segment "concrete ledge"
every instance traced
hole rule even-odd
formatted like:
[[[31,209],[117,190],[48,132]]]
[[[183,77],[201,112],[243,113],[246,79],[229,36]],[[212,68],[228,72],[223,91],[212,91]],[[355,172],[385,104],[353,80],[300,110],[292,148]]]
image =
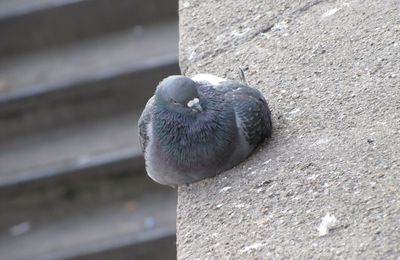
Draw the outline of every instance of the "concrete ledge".
[[[400,256],[400,159],[400,64],[400,3],[394,0],[382,1],[351,0],[347,1],[242,1],[180,0],[180,63],[183,73],[190,75],[205,72],[236,79],[239,66],[247,68],[247,79],[265,94],[272,110],[275,127],[274,135],[246,161],[237,167],[215,178],[179,188],[177,227],[178,259],[343,258],[396,259]],[[336,224],[322,237],[318,230],[323,217],[328,213],[335,216]]]

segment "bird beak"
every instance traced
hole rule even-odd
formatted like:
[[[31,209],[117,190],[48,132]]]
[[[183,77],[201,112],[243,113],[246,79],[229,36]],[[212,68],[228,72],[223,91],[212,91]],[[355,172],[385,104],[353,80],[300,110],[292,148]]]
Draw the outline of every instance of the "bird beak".
[[[199,99],[197,98],[193,98],[195,99],[190,100],[187,104],[188,107],[193,109],[195,110],[202,111],[202,108],[199,102]]]

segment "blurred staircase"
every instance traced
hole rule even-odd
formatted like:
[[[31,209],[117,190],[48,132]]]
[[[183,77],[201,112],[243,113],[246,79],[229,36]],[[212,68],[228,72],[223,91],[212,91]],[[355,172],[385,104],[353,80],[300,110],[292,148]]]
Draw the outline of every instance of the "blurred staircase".
[[[165,76],[179,73],[178,60],[178,35],[177,0],[1,0],[0,5],[0,250],[2,259],[175,259],[175,213],[176,193],[170,188],[155,184],[145,174],[143,160],[137,138],[137,121],[146,101],[152,94],[157,83]]]

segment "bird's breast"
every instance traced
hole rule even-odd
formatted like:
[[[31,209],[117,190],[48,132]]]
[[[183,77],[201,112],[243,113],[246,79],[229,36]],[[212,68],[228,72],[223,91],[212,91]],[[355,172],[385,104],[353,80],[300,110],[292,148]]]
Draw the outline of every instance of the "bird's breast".
[[[171,124],[168,124],[169,128],[164,128],[161,131],[164,134],[159,134],[153,139],[157,140],[156,145],[159,152],[158,157],[162,160],[181,169],[186,169],[201,168],[206,164],[210,164],[216,167],[229,156],[236,138],[237,138],[235,128],[231,126],[222,126],[216,122],[210,122],[204,123],[192,122],[192,124],[183,125],[179,122],[175,122]],[[159,130],[155,132],[160,132]]]

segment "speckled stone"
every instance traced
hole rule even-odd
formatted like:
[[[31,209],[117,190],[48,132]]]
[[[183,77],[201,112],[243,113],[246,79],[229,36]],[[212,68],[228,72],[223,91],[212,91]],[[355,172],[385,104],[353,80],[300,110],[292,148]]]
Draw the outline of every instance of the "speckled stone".
[[[179,188],[177,228],[178,259],[278,259],[282,258],[349,259],[397,259],[400,255],[400,31],[400,2],[395,0],[301,1],[242,1],[180,0],[180,64],[184,74],[211,73],[228,78],[238,78],[237,67],[246,67],[247,80],[265,94],[271,109],[275,128],[272,138],[244,163],[214,178]],[[335,226],[324,236],[319,236],[318,227],[327,212],[336,217]]]

